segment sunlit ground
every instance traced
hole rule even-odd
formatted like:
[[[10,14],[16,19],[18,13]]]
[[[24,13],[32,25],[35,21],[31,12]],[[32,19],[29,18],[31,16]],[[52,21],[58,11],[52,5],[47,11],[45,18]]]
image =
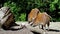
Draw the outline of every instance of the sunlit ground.
[[[60,22],[50,22],[50,26],[49,26],[49,29],[60,30]],[[20,21],[15,22],[18,24],[21,24],[22,23],[22,24],[27,24],[28,22],[26,21],[25,22],[22,22],[22,21],[20,22]],[[46,27],[47,27],[47,26]],[[47,28],[46,28],[47,29]]]

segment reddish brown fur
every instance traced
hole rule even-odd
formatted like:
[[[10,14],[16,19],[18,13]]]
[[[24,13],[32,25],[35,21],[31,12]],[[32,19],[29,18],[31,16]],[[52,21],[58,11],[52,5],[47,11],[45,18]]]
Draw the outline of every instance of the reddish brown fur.
[[[50,20],[50,17],[49,17],[44,13],[39,13],[34,22],[34,24],[43,23],[44,26],[47,22],[51,21]]]
[[[51,18],[48,14],[44,12],[45,13],[38,13],[37,17],[36,18],[33,23],[33,26],[39,25],[43,25],[45,27],[47,23],[48,28],[50,24],[50,18]]]
[[[39,12],[40,11],[36,8],[34,9],[32,9],[30,13],[28,15],[28,21],[29,23],[33,21],[36,17]]]

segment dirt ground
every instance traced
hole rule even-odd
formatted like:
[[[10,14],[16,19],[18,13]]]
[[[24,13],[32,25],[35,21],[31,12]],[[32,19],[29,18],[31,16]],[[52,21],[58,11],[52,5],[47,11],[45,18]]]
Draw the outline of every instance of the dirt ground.
[[[37,34],[39,33],[34,33],[29,30],[30,29],[24,28],[23,29],[15,31],[11,31],[11,30],[6,31],[4,30],[0,31],[0,34]],[[60,34],[60,22],[51,22],[49,28],[50,30],[46,33],[49,34]],[[23,23],[21,22],[16,23],[18,24]],[[23,22],[25,23],[26,23],[28,22]]]

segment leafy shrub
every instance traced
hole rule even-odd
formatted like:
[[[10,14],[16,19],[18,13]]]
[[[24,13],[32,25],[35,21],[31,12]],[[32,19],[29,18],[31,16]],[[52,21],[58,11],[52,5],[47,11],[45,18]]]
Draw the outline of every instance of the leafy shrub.
[[[19,16],[19,21],[25,21],[26,19],[25,20],[26,16],[26,15],[27,14],[23,13]]]
[[[53,17],[52,21],[60,21],[60,17],[59,16],[60,16],[60,14],[57,13],[60,12],[60,0],[5,0],[6,2],[3,4],[3,6],[7,6],[11,8],[11,10],[15,17],[15,18],[16,21],[25,21],[26,20],[27,13],[31,11],[31,9],[33,9],[33,8],[39,8],[41,12],[46,12]],[[58,15],[58,18],[57,18]],[[59,18],[59,19],[58,19]]]
[[[21,11],[21,8],[20,7],[16,5],[16,3],[9,1],[7,2],[6,3],[5,1],[4,6],[6,6],[10,7],[12,13],[14,14],[16,22],[18,19],[19,21],[20,13],[17,13]],[[21,16],[23,16],[22,14]],[[21,17],[20,19],[22,19]],[[25,19],[25,18],[24,17],[24,19]]]

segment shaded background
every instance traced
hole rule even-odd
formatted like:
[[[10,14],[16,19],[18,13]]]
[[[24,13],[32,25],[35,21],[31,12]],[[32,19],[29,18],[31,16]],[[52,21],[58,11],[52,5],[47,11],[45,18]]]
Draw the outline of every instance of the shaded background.
[[[42,12],[46,12],[52,17],[51,21],[57,22],[55,21],[60,21],[60,0],[0,0],[0,8],[4,6],[6,6],[10,7],[11,10],[15,17],[15,20],[18,21],[27,21],[27,19],[28,15],[31,10],[31,9],[36,8],[37,8]]]

